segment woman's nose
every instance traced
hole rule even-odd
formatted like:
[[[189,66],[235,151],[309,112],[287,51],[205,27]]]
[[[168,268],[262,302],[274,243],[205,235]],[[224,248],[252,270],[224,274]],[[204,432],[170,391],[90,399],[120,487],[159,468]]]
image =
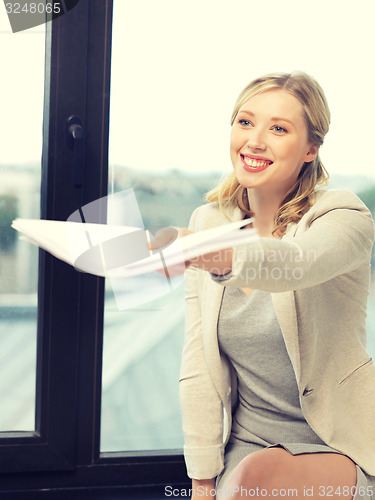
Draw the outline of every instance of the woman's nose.
[[[261,130],[258,130],[252,129],[249,133],[247,144],[247,145],[250,150],[265,150],[267,146],[266,145],[265,141],[264,134]]]

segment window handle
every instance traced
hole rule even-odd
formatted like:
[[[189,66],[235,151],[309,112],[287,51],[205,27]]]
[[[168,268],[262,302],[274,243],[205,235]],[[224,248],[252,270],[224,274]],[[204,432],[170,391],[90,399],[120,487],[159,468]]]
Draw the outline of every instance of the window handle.
[[[73,149],[74,153],[73,165],[74,179],[74,187],[82,187],[84,182],[85,158],[85,130],[81,119],[77,116],[72,116],[68,118],[66,126],[67,139],[67,143],[70,149]]]

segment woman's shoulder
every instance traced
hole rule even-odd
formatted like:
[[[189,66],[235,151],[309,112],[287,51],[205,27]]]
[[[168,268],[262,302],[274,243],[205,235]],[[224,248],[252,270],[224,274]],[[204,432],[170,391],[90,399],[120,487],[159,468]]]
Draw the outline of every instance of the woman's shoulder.
[[[354,193],[345,189],[319,189],[313,193],[310,199],[312,205],[306,215],[310,214],[314,216],[321,215],[329,211],[336,209],[351,209],[366,213],[371,216],[371,214],[369,210],[359,197]]]
[[[306,231],[313,223],[325,220],[325,215],[335,212],[335,217],[329,219],[333,222],[353,227],[362,227],[366,233],[373,236],[374,226],[371,212],[356,194],[346,189],[320,189],[313,193],[310,198],[311,207],[304,215],[297,224],[290,224],[287,230],[287,234],[296,234],[297,231]]]
[[[324,216],[334,212],[336,216],[330,220],[336,223],[340,223],[345,225],[350,224],[355,226],[364,225],[365,229],[368,234],[373,234],[374,226],[371,212],[356,194],[346,189],[318,189],[310,197],[310,207],[299,221],[298,223],[290,223],[287,228],[286,236],[292,236],[301,231],[306,231],[313,223],[326,220]]]
[[[320,189],[311,194],[312,208],[316,207],[314,208],[329,206],[340,208],[355,208],[368,210],[366,206],[362,201],[356,194],[349,190],[345,189]]]

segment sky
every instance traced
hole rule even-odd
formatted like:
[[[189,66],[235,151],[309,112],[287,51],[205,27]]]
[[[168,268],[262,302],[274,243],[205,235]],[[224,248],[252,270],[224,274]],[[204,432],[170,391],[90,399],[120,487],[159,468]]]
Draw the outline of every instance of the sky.
[[[321,149],[322,159],[329,173],[374,176],[375,161],[372,154],[375,108],[375,94],[373,88],[375,80],[373,22],[375,15],[375,2],[371,0],[315,0],[311,2],[300,0],[232,0],[131,0],[114,0],[113,51],[111,95],[110,162],[146,170],[164,171],[173,168],[196,172],[218,171],[223,173],[231,169],[229,154],[230,116],[237,95],[248,82],[260,75],[276,71],[303,70],[317,79],[325,91],[332,114],[331,128]],[[2,3],[0,7],[1,106],[3,118],[0,123],[1,151],[0,163],[40,161],[42,121],[44,62],[44,28],[39,27],[16,34],[12,32]]]

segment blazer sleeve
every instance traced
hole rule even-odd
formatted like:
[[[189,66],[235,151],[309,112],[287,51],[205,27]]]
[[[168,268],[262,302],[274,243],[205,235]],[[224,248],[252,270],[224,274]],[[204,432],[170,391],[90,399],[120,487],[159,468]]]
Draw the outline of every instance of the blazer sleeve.
[[[369,266],[374,235],[374,226],[371,214],[367,208],[353,193],[345,192],[345,194],[334,193],[330,202],[322,203],[320,207],[312,208],[298,224],[296,234],[293,238],[262,238],[251,244],[239,246],[233,249],[232,271],[224,276],[211,275],[214,280],[226,286],[249,287],[272,292],[282,292],[301,289],[321,284],[342,274],[351,272],[363,264]]]
[[[198,287],[199,273],[203,272],[189,267],[185,274],[186,320],[185,339],[183,351],[180,378],[180,401],[184,440],[184,453],[188,476],[195,479],[208,479],[216,477],[223,469],[224,446],[223,441],[223,409],[221,400],[211,378],[206,362],[203,345],[201,313]],[[194,212],[191,218],[189,229],[197,230],[196,217],[197,212]]]

